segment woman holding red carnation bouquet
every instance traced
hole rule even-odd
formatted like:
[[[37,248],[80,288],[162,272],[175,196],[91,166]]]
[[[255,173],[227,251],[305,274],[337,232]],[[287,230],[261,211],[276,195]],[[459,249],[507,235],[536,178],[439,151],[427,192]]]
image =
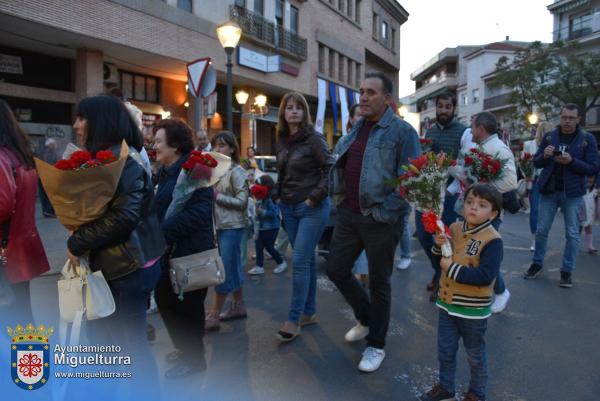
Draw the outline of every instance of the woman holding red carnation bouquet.
[[[212,215],[213,211],[212,204],[213,192],[211,186],[194,189],[190,197],[183,203],[181,208],[172,208],[176,197],[178,177],[183,170],[194,170],[193,143],[193,131],[183,120],[170,118],[159,122],[154,126],[156,159],[160,166],[157,176],[157,185],[155,206],[163,233],[170,248],[170,255],[163,257],[161,278],[155,291],[155,297],[161,316],[176,349],[167,356],[167,361],[174,364],[165,374],[167,378],[183,377],[204,370],[206,366],[204,355],[204,323],[205,313],[204,304],[208,289],[202,289],[186,292],[183,300],[179,300],[172,288],[169,276],[169,257],[180,257],[208,250],[214,247]]]
[[[116,311],[110,317],[86,322],[87,336],[91,344],[115,344],[121,346],[124,354],[131,355],[134,374],[131,384],[140,397],[155,395],[157,379],[156,365],[146,337],[146,317],[147,301],[159,278],[160,272],[160,259],[165,249],[165,243],[156,214],[152,209],[154,198],[153,184],[141,163],[139,155],[134,148],[141,143],[141,135],[126,108],[119,100],[111,96],[96,96],[83,99],[78,105],[74,130],[86,150],[71,159],[79,163],[95,155],[96,159],[111,156],[104,150],[110,150],[114,156],[120,153],[122,141],[135,145],[130,148],[113,197],[104,213],[99,217],[76,228],[71,234],[67,241],[68,257],[77,266],[80,257],[87,256],[92,271],[101,270],[108,283],[116,303]],[[97,391],[105,390],[99,385]]]
[[[27,138],[20,128],[7,103],[0,98],[0,252],[4,249],[5,262],[0,262],[0,315],[3,325],[8,326],[33,322],[30,297],[30,280],[49,270],[49,265],[35,222],[35,206],[38,177]]]
[[[256,266],[248,271],[249,274],[254,275],[264,274],[264,249],[276,260],[277,265],[273,271],[276,274],[282,273],[287,269],[288,265],[274,246],[280,227],[280,208],[272,199],[272,192],[275,185],[273,180],[270,176],[265,174],[258,178],[255,185],[251,189],[251,193],[256,202],[256,224],[257,230],[255,243],[256,257]]]

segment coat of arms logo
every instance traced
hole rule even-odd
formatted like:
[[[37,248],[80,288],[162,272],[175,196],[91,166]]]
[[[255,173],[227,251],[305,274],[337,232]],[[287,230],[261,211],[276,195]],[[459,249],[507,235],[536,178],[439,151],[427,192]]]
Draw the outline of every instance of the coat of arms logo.
[[[30,323],[25,327],[18,325],[13,329],[8,327],[8,333],[11,338],[11,373],[13,382],[18,386],[26,390],[34,390],[39,388],[46,384],[49,378],[50,370],[50,356],[48,339],[54,332],[52,327],[47,328],[43,325],[38,326],[37,328]]]

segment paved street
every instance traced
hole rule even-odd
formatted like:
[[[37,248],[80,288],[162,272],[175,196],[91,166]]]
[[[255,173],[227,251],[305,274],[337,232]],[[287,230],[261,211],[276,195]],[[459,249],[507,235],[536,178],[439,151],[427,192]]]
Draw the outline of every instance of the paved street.
[[[206,335],[208,371],[184,380],[163,381],[163,385],[182,393],[179,400],[305,400],[413,400],[436,380],[436,329],[437,309],[428,301],[425,286],[430,278],[431,270],[417,242],[413,239],[413,263],[407,271],[394,271],[392,316],[386,349],[387,357],[379,371],[371,374],[360,374],[356,367],[363,348],[363,343],[348,345],[343,340],[344,332],[354,324],[351,311],[334,287],[325,277],[323,260],[319,262],[318,297],[318,325],[307,327],[299,338],[290,344],[280,345],[274,336],[286,316],[291,290],[291,271],[277,277],[270,272],[264,276],[248,278],[245,288],[249,319],[223,324],[220,332]],[[580,253],[572,290],[558,288],[558,279],[562,250],[562,216],[556,219],[544,273],[535,281],[525,281],[520,276],[530,262],[530,238],[526,214],[508,216],[501,229],[505,242],[505,256],[502,269],[512,296],[506,312],[490,318],[487,335],[489,370],[488,401],[552,401],[597,400],[600,392],[600,349],[598,345],[600,314],[600,257]],[[55,274],[35,279],[32,286],[35,317],[40,321],[57,325],[56,281],[59,277]],[[64,261],[65,230],[54,220],[39,218],[38,225],[54,270],[59,271]],[[162,374],[167,367],[163,357],[173,349],[158,313],[148,317],[157,330],[157,341],[152,344]],[[468,384],[468,368],[465,355],[461,348],[457,374],[458,391],[463,392]],[[170,389],[168,399],[174,399]],[[271,260],[266,267],[273,268]]]

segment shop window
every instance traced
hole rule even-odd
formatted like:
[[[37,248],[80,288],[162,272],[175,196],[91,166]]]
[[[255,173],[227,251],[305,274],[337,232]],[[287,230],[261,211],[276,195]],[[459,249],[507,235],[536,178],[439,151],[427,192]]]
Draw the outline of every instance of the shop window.
[[[159,79],[160,78],[126,72],[121,72],[121,89],[125,99],[132,99],[143,102],[158,103],[159,101]]]

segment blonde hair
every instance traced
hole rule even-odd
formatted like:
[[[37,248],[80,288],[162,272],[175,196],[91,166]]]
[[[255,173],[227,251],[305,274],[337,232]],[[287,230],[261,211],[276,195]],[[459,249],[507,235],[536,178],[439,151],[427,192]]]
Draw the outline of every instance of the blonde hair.
[[[553,124],[547,121],[541,121],[536,130],[535,140],[537,145],[539,146],[541,142],[544,135],[545,134],[550,131],[554,128]]]
[[[312,126],[312,121],[310,115],[308,103],[303,95],[297,92],[287,92],[283,97],[280,104],[278,115],[278,122],[276,132],[278,137],[287,137],[289,134],[289,127],[285,119],[285,109],[287,105],[291,101],[293,101],[299,105],[300,105],[303,110],[303,116],[302,121],[299,128],[303,129],[309,126]]]

